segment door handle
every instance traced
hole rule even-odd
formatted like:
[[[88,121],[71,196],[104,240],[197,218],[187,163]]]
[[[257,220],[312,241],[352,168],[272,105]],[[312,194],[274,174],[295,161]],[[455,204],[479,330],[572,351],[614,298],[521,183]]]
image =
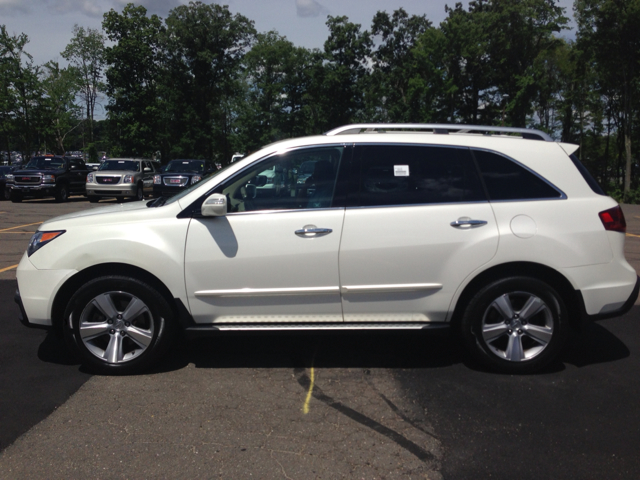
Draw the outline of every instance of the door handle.
[[[489,222],[482,220],[476,220],[468,218],[461,218],[449,224],[456,228],[473,228],[482,226],[487,224]]]
[[[319,228],[314,225],[307,225],[300,229],[295,231],[295,234],[302,237],[309,237],[320,236],[332,233],[333,230],[329,228]]]

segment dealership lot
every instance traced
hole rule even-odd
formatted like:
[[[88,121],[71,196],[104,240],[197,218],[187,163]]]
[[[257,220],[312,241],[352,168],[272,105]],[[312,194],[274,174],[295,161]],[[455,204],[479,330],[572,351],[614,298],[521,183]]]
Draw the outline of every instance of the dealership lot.
[[[60,205],[48,200],[0,203],[0,323],[6,333],[0,337],[2,396],[0,407],[1,443],[0,478],[71,478],[188,477],[331,478],[469,478],[480,473],[482,477],[557,478],[637,478],[640,472],[637,447],[640,443],[640,419],[636,405],[640,390],[640,309],[637,305],[624,317],[589,326],[560,362],[538,375],[516,377],[480,372],[467,363],[453,339],[410,335],[314,335],[220,337],[182,344],[155,370],[147,375],[124,377],[91,376],[63,353],[55,336],[20,326],[12,296],[15,286],[15,267],[37,225],[49,217],[95,206],[82,197]],[[628,226],[627,259],[640,270],[640,207],[624,206]]]

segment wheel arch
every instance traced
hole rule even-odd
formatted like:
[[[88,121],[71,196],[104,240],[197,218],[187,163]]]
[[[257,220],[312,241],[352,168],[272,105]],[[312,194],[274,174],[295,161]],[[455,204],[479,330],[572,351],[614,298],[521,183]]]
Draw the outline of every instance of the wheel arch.
[[[498,279],[510,276],[528,276],[547,283],[559,293],[568,309],[570,325],[575,329],[579,329],[581,322],[581,306],[582,298],[566,277],[556,270],[548,266],[532,262],[511,262],[494,266],[480,273],[465,286],[456,303],[451,319],[451,323],[455,328],[459,327],[465,308],[475,293],[488,284]],[[574,304],[577,308],[571,308]]]
[[[143,281],[153,287],[167,300],[180,324],[184,327],[191,325],[193,320],[181,300],[174,297],[168,287],[157,277],[151,273],[139,267],[127,264],[117,263],[106,263],[104,264],[94,265],[78,272],[67,280],[58,291],[53,302],[51,315],[53,328],[62,328],[66,308],[74,293],[84,284],[93,279],[101,276],[114,275],[129,276]]]

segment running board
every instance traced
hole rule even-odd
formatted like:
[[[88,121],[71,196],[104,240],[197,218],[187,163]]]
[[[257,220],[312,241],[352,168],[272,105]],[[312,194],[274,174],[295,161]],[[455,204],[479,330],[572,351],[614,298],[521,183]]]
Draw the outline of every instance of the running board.
[[[450,323],[402,322],[397,323],[335,323],[297,324],[293,323],[267,324],[228,324],[202,325],[192,326],[185,329],[185,334],[187,338],[191,338],[224,332],[273,332],[277,331],[288,332],[329,332],[333,331],[350,332],[394,330],[396,331],[413,330],[437,330],[441,331],[450,329]]]

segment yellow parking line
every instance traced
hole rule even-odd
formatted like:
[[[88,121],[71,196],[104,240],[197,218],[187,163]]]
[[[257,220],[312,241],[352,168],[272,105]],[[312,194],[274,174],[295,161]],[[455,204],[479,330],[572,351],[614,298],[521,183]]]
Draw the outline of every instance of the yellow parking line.
[[[8,267],[1,269],[0,268],[0,273],[13,269],[17,268],[18,265],[15,265]]]
[[[303,413],[308,415],[309,411],[309,406],[314,387],[314,381],[315,373],[314,368],[315,367],[311,366],[310,371],[310,384],[309,388],[303,407]]]
[[[36,232],[22,232],[0,231],[0,234],[33,234]]]
[[[38,222],[30,224],[29,224],[13,227],[8,228],[0,230],[0,232],[4,232],[10,230],[12,230],[25,227],[27,226],[38,225],[44,223],[42,222]]]
[[[640,238],[640,235],[634,234],[626,233],[627,236],[637,237]]]

